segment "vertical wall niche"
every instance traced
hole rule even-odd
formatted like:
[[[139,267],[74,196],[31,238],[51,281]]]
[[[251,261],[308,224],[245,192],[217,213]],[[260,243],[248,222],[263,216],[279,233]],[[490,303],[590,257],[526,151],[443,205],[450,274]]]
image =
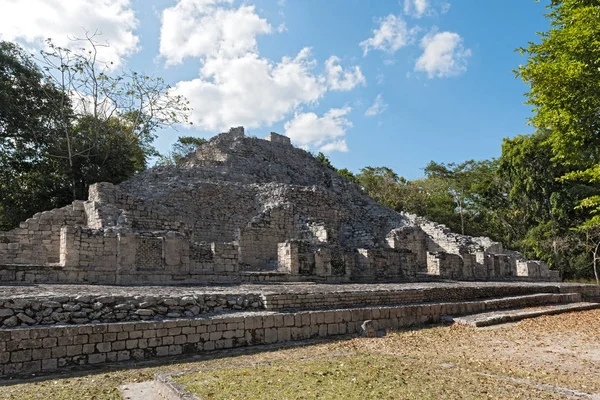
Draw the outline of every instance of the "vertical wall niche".
[[[331,255],[331,274],[335,276],[341,276],[345,275],[346,271],[346,268],[344,256],[342,253],[332,252]]]
[[[157,237],[148,237],[138,236],[136,242],[136,266],[138,270],[164,270],[163,238]]]

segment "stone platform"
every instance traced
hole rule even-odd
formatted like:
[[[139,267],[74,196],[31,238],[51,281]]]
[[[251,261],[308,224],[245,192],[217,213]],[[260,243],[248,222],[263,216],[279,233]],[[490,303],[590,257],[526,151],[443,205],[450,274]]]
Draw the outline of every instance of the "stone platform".
[[[484,327],[509,323],[516,322],[526,319],[549,315],[554,315],[568,312],[585,311],[600,308],[600,303],[596,302],[573,302],[575,303],[558,304],[554,304],[537,307],[533,307],[524,309],[508,310],[500,310],[469,315],[452,319],[454,323],[472,326],[473,327]]]
[[[147,284],[164,285],[232,283],[295,282],[311,281],[327,283],[372,282],[411,282],[425,278],[473,281],[560,281],[559,274],[542,261],[528,260],[523,254],[504,248],[502,244],[485,237],[471,237],[451,232],[447,227],[412,214],[399,213],[380,204],[366,194],[361,186],[336,173],[306,151],[292,146],[289,138],[272,132],[265,140],[245,136],[243,127],[238,127],[213,138],[185,158],[180,165],[151,168],[118,185],[100,181],[90,186],[87,201],[79,200],[60,208],[38,212],[14,229],[0,233],[0,283]]]
[[[0,331],[0,376],[48,373],[58,370],[122,361],[138,360],[231,348],[358,333],[364,320],[372,320],[375,329],[397,329],[405,327],[440,322],[445,315],[455,316],[509,309],[576,303],[600,298],[600,286],[561,283],[463,282],[424,282],[401,284],[283,284],[171,287],[149,286],[47,285],[0,286],[0,314],[3,325]]]

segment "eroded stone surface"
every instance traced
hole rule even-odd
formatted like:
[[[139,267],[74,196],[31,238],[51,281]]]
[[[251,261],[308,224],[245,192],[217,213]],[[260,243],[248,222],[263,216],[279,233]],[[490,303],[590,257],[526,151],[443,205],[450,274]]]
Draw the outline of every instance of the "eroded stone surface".
[[[550,281],[559,278],[544,262],[526,260],[520,253],[503,250],[502,245],[485,238],[474,238],[452,233],[446,227],[409,214],[398,213],[379,204],[364,194],[359,186],[338,175],[304,150],[293,147],[286,137],[272,133],[266,140],[246,137],[241,126],[215,137],[188,156],[182,166],[153,168],[119,185],[100,183],[91,186],[88,199],[59,209],[40,213],[22,223],[18,229],[0,233],[0,269],[0,282],[80,282],[118,284],[153,284],[319,280],[331,282],[400,280],[409,281],[427,276],[460,280],[519,279]]]
[[[192,287],[71,285],[0,286],[0,328],[12,328],[44,325],[79,324],[136,321],[157,321],[181,318],[195,318],[209,314],[238,312],[242,311],[255,312],[266,310],[319,309],[470,300],[483,298],[487,309],[506,308],[508,303],[515,305],[534,305],[564,301],[563,297],[575,292],[577,298],[568,297],[568,301],[600,298],[600,287],[595,285],[555,283],[477,282],[424,282],[418,283],[339,284],[278,284],[258,285],[254,284],[218,286],[209,285]],[[515,303],[514,296],[527,303]]]

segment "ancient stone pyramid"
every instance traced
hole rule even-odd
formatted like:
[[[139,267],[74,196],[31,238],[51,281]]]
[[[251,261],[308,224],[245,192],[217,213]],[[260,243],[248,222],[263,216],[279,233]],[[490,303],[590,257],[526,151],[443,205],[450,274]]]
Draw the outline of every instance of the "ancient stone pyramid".
[[[152,168],[117,186],[106,183],[95,184],[90,189],[88,202],[77,201],[67,207],[37,214],[13,231],[0,233],[0,277],[5,281],[124,283],[177,283],[314,280],[335,281],[410,280],[419,279],[500,280],[555,280],[559,277],[543,263],[527,260],[519,253],[503,250],[502,245],[485,238],[475,238],[454,234],[444,227],[413,215],[398,213],[379,204],[362,192],[361,188],[323,165],[309,153],[291,145],[289,138],[273,133],[265,139],[246,137],[240,126],[215,137],[187,157],[182,166]]]

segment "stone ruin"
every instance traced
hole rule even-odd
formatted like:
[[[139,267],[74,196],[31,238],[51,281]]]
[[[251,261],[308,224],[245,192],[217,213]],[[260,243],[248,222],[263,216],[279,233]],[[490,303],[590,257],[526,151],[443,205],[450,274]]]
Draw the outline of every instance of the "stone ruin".
[[[504,250],[501,244],[482,237],[475,238],[452,233],[444,226],[410,214],[398,213],[381,205],[363,193],[360,187],[329,169],[304,150],[293,147],[288,137],[272,133],[264,140],[245,136],[243,127],[238,127],[215,137],[186,157],[183,165],[152,168],[119,185],[98,182],[90,187],[88,201],[76,201],[63,208],[38,213],[13,230],[0,233],[0,282],[134,284],[183,284],[225,282],[294,281],[351,282],[421,280],[425,279],[558,281],[560,277],[543,262],[526,260],[520,253]]]

